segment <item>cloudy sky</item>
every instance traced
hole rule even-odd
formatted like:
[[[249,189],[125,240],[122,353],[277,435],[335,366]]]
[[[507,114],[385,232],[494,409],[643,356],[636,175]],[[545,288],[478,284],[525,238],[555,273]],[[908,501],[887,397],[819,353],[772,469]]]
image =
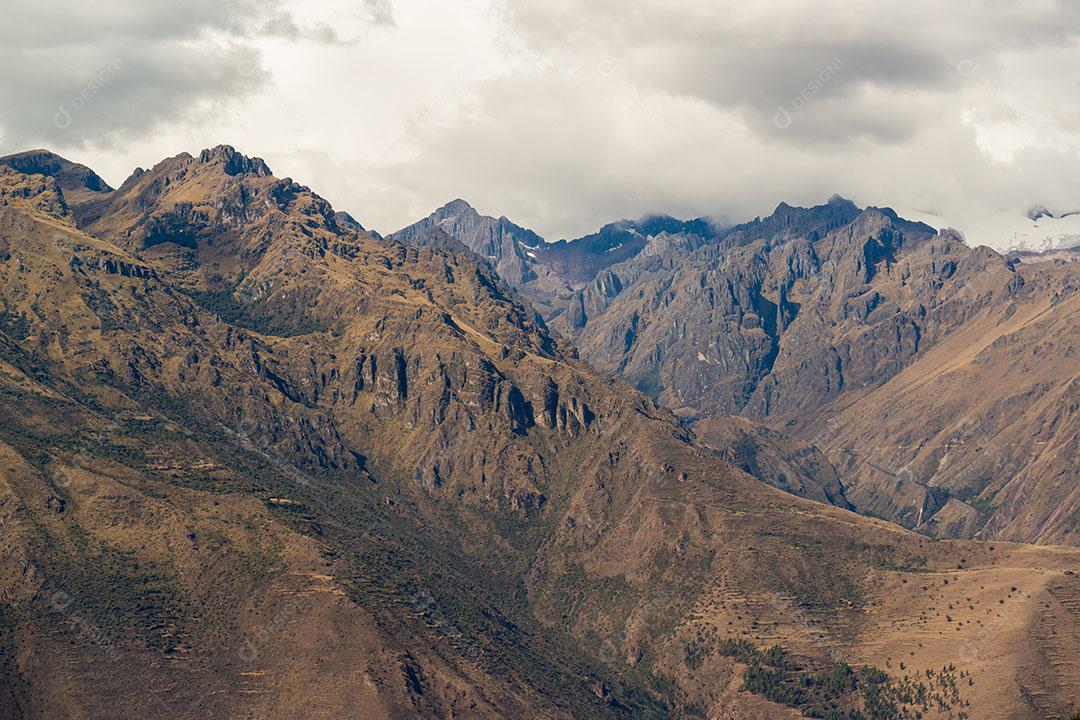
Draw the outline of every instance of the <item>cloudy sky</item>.
[[[836,0],[454,0],[97,0],[5,0],[0,35],[0,153],[44,146],[91,166],[116,186],[137,166],[150,166],[164,157],[221,143],[264,157],[278,176],[293,176],[380,232],[396,229],[461,196],[486,213],[507,216],[552,240],[591,232],[603,222],[653,211],[737,221],[768,213],[781,200],[794,204],[818,203],[835,193],[961,229],[972,243],[1007,245],[1013,222],[1035,203],[1060,211],[1080,210],[1080,3],[1073,0],[925,0],[852,2]]]

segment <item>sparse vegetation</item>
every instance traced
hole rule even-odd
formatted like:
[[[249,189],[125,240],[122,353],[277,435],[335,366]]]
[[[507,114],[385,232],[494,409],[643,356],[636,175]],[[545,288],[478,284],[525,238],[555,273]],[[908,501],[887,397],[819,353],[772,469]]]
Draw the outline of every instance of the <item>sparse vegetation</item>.
[[[17,342],[21,342],[27,338],[29,334],[29,323],[25,313],[13,313],[5,309],[0,311],[0,331]]]
[[[954,666],[924,672],[925,678],[905,676],[897,679],[870,665],[854,669],[844,662],[824,663],[807,658],[794,659],[779,644],[760,650],[745,640],[727,638],[718,643],[717,652],[747,665],[743,678],[745,690],[799,710],[807,717],[834,720],[918,720],[933,708],[956,720],[965,720],[967,702],[961,698]]]
[[[266,335],[281,337],[290,337],[319,332],[329,332],[332,326],[319,320],[306,311],[304,302],[291,301],[273,304],[272,308],[267,301],[249,302],[241,302],[237,297],[235,290],[218,290],[190,293],[193,300],[203,308],[225,322]]]

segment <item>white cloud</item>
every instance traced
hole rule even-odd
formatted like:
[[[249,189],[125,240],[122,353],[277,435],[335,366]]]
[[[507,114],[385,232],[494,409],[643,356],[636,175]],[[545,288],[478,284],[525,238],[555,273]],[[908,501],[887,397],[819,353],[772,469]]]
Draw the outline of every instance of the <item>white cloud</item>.
[[[553,239],[587,233],[603,222],[653,210],[740,220],[770,211],[777,202],[817,202],[838,191],[860,202],[929,213],[966,231],[971,241],[1002,242],[987,219],[1020,213],[1035,202],[1061,209],[1080,207],[1075,180],[1080,161],[1080,7],[1067,0],[976,0],[849,3],[836,0],[775,0],[757,3],[644,0],[630,4],[615,0],[468,0],[450,5],[408,0],[308,0],[203,0],[135,5],[127,2],[33,4],[15,0],[16,10],[0,36],[0,143],[6,151],[43,143],[92,165],[116,183],[135,165],[225,141],[267,158],[275,172],[296,177],[380,231],[396,229],[453,197],[464,196],[486,212],[504,214]],[[122,58],[123,67],[62,130],[51,125],[54,112],[81,92],[111,58]],[[83,29],[51,31],[61,17],[77,18]]]

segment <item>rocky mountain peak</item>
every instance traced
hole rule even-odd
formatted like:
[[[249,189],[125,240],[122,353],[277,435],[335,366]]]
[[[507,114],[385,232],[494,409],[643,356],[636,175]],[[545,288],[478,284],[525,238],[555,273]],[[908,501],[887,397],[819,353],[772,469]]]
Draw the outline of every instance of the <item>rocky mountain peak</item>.
[[[339,227],[354,230],[358,232],[366,232],[365,227],[349,213],[344,211],[337,211],[334,215],[335,221]]]
[[[859,212],[859,214],[850,222],[856,232],[862,231],[871,232],[887,227],[893,224],[898,218],[895,213],[888,209],[884,209],[875,207],[867,207]]]
[[[287,244],[304,246],[309,253],[340,251],[340,245],[352,243],[359,223],[336,217],[333,208],[324,199],[289,178],[277,179],[261,158],[245,156],[226,144],[201,151],[196,157],[184,152],[155,164],[150,170],[136,172],[117,190],[85,208],[79,221],[80,228],[108,239],[134,253],[161,246],[158,252],[175,255],[172,269],[199,286],[212,275],[235,280],[247,265],[264,256],[270,245],[266,239],[272,236]],[[213,270],[214,263],[226,264],[234,269],[224,274]]]
[[[453,237],[474,252],[501,265],[498,269],[503,276],[514,281],[521,281],[531,276],[527,266],[535,259],[525,254],[524,248],[534,248],[543,244],[543,239],[535,233],[514,223],[505,217],[496,218],[481,214],[465,200],[458,198],[447,203],[422,220],[396,232],[391,237],[405,244],[414,245],[430,244],[433,229],[439,229]]]
[[[5,165],[21,173],[29,175],[43,175],[54,178],[61,189],[66,192],[85,193],[108,193],[113,189],[98,175],[88,167],[68,160],[57,154],[45,149],[36,149],[0,158],[0,165]]]
[[[246,174],[252,174],[262,177],[270,176],[273,174],[268,166],[261,158],[245,156],[237,151],[231,146],[222,144],[210,149],[204,149],[200,154],[199,159],[200,163],[209,164],[219,162],[224,164],[224,172],[231,176]]]
[[[735,226],[723,234],[723,242],[727,245],[740,245],[764,239],[771,243],[782,242],[794,238],[819,238],[834,230],[850,223],[863,212],[853,202],[834,196],[827,204],[810,207],[800,207],[781,202],[772,214],[764,218],[758,217],[752,221]]]
[[[480,215],[470,203],[460,198],[457,198],[452,200],[436,210],[436,214],[445,217],[465,215],[476,217]]]

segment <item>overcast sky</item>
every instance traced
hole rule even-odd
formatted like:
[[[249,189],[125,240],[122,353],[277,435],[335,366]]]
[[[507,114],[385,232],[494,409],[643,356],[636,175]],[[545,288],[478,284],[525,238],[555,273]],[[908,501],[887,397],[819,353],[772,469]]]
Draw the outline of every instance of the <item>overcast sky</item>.
[[[0,153],[43,146],[91,166],[116,186],[137,166],[223,142],[266,159],[275,173],[304,182],[371,228],[390,232],[461,196],[487,214],[503,214],[553,240],[591,232],[604,222],[654,211],[739,221],[767,213],[779,202],[817,204],[836,191],[864,205],[883,205],[962,230],[971,242],[1003,245],[1008,221],[1038,202],[1060,212],[1080,209],[1080,3],[1073,0],[757,0],[750,2],[687,0],[295,0],[96,0],[4,0],[0,39]]]

